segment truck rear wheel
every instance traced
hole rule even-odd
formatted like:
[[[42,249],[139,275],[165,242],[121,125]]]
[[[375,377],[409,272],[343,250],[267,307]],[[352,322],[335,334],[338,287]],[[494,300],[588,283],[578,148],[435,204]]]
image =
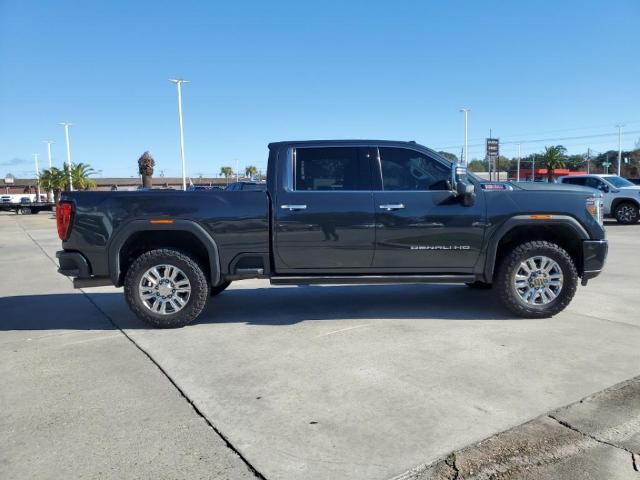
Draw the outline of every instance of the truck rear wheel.
[[[158,328],[173,328],[185,326],[195,320],[205,307],[209,292],[208,282],[200,265],[193,259],[184,253],[170,249],[157,249],[144,253],[135,260],[128,270],[124,282],[125,297],[130,308],[137,316],[151,326]]]
[[[545,241],[530,241],[514,247],[503,259],[498,268],[496,276],[495,289],[504,305],[512,312],[522,317],[529,318],[548,318],[562,311],[571,301],[576,291],[578,280],[578,275],[574,262],[568,253],[558,245]]]

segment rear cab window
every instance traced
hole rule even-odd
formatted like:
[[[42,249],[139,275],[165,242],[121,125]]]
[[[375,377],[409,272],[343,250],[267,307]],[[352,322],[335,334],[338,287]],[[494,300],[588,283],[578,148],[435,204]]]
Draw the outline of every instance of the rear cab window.
[[[294,158],[294,191],[338,191],[371,190],[371,177],[369,164],[361,147],[338,146],[340,147],[299,147],[295,149]]]

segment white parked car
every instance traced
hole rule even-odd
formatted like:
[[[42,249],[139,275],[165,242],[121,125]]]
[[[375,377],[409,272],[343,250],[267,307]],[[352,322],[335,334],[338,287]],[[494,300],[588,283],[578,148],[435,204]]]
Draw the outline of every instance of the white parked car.
[[[558,183],[563,183],[584,186],[594,188],[600,190],[603,194],[603,214],[606,216],[613,216],[620,224],[630,224],[637,223],[640,219],[640,185],[636,185],[624,178],[616,175],[600,174],[586,174],[588,175],[565,176],[557,178]]]

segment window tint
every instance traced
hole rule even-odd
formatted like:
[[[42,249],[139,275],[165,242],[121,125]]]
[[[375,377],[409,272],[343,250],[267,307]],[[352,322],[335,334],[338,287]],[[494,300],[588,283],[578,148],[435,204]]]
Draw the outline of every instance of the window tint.
[[[586,177],[585,181],[585,185],[589,187],[605,191],[606,189],[604,182],[594,177]]]
[[[450,186],[451,170],[443,164],[418,152],[408,149],[383,147],[379,149],[380,155],[384,190],[448,190]]]
[[[358,147],[324,147],[320,148],[297,148],[295,155],[295,190],[321,190],[326,191],[349,190],[357,190],[362,189],[361,170]]]
[[[571,184],[576,185],[581,185],[581,186],[585,185],[585,178],[574,178],[568,177],[570,178],[564,178],[562,182],[563,183]]]

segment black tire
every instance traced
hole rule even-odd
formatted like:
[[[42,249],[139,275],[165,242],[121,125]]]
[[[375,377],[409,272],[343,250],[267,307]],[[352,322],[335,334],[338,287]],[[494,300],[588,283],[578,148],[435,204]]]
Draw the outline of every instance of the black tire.
[[[170,249],[157,249],[145,253],[138,257],[129,268],[126,274],[124,284],[125,297],[129,306],[136,316],[151,326],[158,328],[175,328],[187,325],[196,319],[205,307],[209,293],[209,287],[207,279],[200,265],[193,259],[187,255],[178,251]],[[179,268],[189,280],[191,292],[185,306],[175,313],[163,314],[153,312],[144,304],[139,292],[139,286],[143,276],[150,268],[159,265],[168,265]]]
[[[617,205],[614,212],[614,217],[618,223],[626,225],[633,224],[637,223],[640,219],[640,215],[638,206],[632,202],[625,201]]]
[[[473,282],[465,283],[465,285],[474,290],[487,290],[492,289],[493,285],[492,284],[480,281],[475,281]]]
[[[556,244],[546,241],[531,241],[519,245],[511,249],[503,258],[497,269],[495,287],[501,301],[509,310],[519,316],[526,318],[548,318],[558,313],[567,307],[576,292],[578,281],[578,273],[571,257],[566,251]],[[524,301],[517,292],[514,282],[516,273],[521,263],[534,256],[546,256],[557,263],[562,273],[562,288],[556,297],[547,304],[532,305]]]
[[[215,296],[219,294],[225,290],[229,286],[231,282],[227,281],[217,286],[212,286],[211,289],[210,296]]]

